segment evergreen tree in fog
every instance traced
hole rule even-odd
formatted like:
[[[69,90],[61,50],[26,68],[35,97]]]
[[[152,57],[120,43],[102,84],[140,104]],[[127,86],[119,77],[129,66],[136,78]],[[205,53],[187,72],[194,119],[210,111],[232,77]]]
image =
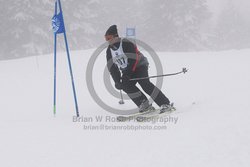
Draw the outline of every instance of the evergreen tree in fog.
[[[232,48],[236,49],[249,48],[250,46],[250,23],[249,19],[245,19],[241,14],[239,10],[236,10],[235,6],[233,5],[232,1],[228,1],[227,5],[225,5],[221,12],[217,21],[216,30],[215,29],[216,39],[215,37],[216,49],[219,50],[232,49]]]
[[[151,5],[148,5],[148,11],[151,15],[147,22],[146,26],[148,35],[148,40],[149,40],[156,44],[155,47],[159,46],[160,49],[166,50],[171,50],[182,51],[198,49],[200,46],[201,41],[200,32],[200,27],[205,20],[209,19],[210,15],[206,5],[205,0],[159,0],[157,1],[150,1]]]
[[[118,29],[121,36],[124,36],[126,27],[136,27],[137,38],[147,43],[157,50],[168,51],[184,51],[234,49],[250,47],[250,34],[249,36],[250,22],[247,15],[244,20],[238,9],[236,11],[233,5],[224,5],[216,22],[215,26],[211,23],[213,12],[206,6],[206,0],[114,0],[89,0],[85,1],[77,0],[61,0],[64,14],[65,23],[70,50],[74,50],[95,48],[104,42],[104,34],[106,30],[110,25],[114,24],[118,25]],[[22,0],[8,1],[0,0],[0,20],[0,37],[1,41],[0,46],[0,59],[6,59],[53,53],[53,34],[51,24],[51,19],[54,14],[54,0]],[[60,34],[58,42],[58,50],[65,49],[65,45]]]

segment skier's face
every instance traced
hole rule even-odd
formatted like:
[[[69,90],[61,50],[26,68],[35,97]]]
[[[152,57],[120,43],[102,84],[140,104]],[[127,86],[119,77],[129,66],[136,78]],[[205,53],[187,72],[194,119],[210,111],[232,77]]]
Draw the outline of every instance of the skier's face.
[[[113,39],[114,38],[113,35],[106,35],[105,38],[106,41],[111,42]]]

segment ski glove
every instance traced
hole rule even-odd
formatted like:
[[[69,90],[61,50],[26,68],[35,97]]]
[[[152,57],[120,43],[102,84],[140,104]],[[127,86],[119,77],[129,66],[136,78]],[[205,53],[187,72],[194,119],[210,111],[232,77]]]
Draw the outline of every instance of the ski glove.
[[[115,88],[119,90],[122,90],[122,86],[123,87],[121,82],[116,82],[115,84]]]
[[[128,84],[130,80],[130,76],[128,75],[123,75],[122,78],[122,83],[123,85],[127,85]]]
[[[125,87],[124,86],[128,85],[128,84],[130,80],[130,76],[126,75],[123,75],[121,79],[121,82],[116,82],[115,84],[115,88],[119,90],[121,90]]]

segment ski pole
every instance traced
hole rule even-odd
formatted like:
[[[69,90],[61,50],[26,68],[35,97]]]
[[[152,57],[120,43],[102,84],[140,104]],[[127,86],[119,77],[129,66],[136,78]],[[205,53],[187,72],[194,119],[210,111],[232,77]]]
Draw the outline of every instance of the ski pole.
[[[120,99],[119,104],[124,104],[123,95],[122,94],[122,90],[120,90],[121,101]]]
[[[185,68],[183,68],[182,71],[174,73],[160,75],[152,76],[147,77],[137,78],[130,79],[130,81],[135,81],[147,79],[152,78],[162,77],[176,75],[183,73],[185,74],[188,70]]]

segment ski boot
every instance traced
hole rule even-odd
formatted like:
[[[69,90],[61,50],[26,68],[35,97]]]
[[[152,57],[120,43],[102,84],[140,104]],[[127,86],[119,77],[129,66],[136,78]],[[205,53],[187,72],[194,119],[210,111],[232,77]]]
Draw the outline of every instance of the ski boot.
[[[143,101],[139,107],[139,113],[143,113],[141,114],[153,112],[155,109],[152,105],[151,103],[150,105],[148,100],[144,101]]]
[[[170,103],[172,104],[165,104],[161,105],[160,110],[160,114],[167,112],[170,113],[176,110],[174,106],[173,107],[174,103]]]

